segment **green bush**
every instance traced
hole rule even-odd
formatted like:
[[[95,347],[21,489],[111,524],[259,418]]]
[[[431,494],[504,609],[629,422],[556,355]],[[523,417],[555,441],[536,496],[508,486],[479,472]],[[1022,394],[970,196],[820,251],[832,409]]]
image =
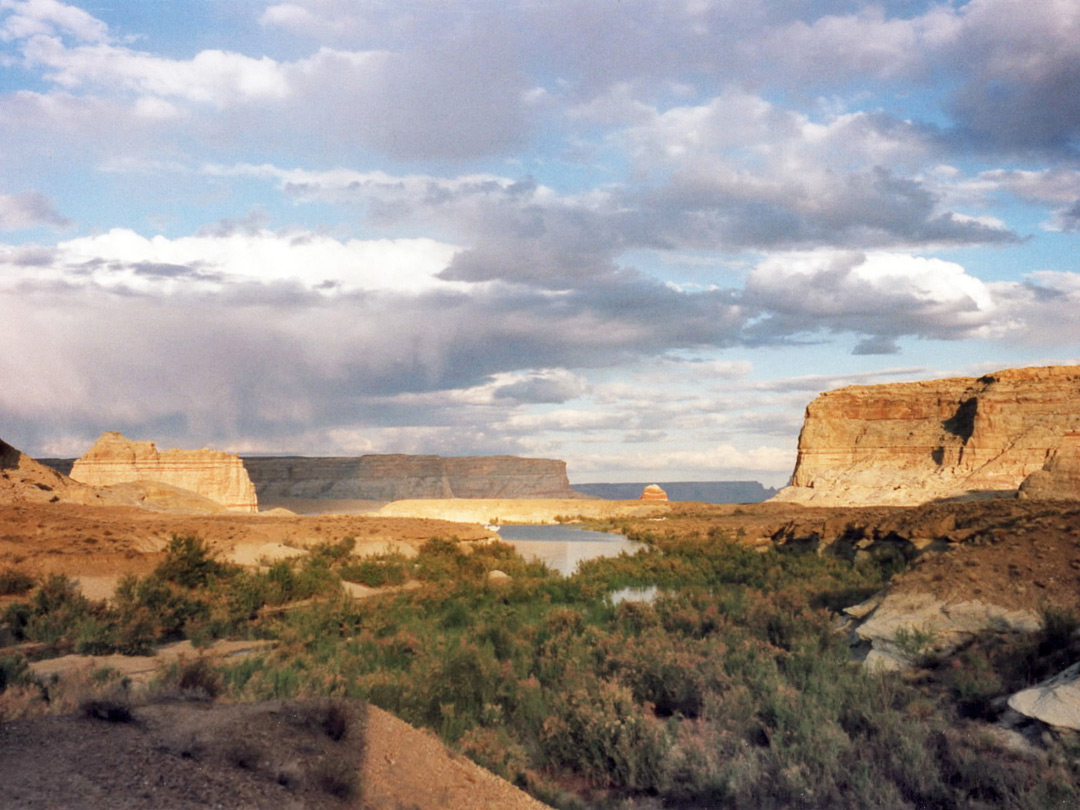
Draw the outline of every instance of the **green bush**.
[[[0,693],[9,686],[16,686],[30,682],[31,676],[28,664],[24,656],[18,653],[0,655]]]
[[[0,571],[0,596],[17,595],[28,592],[33,586],[35,581],[33,577],[17,569],[11,568]]]
[[[207,587],[213,578],[222,576],[229,572],[229,568],[215,559],[209,547],[202,538],[195,536],[183,536],[173,535],[166,549],[166,558],[154,572],[157,578],[187,588]]]
[[[407,581],[410,567],[409,561],[403,556],[399,554],[385,554],[364,558],[343,564],[338,570],[341,578],[347,581],[359,583],[371,587],[381,587],[389,585],[401,585]]]

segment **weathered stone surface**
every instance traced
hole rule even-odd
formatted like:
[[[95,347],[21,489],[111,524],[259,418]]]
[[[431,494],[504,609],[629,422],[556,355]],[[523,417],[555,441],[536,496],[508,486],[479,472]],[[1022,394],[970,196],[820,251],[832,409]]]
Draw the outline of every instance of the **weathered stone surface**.
[[[854,629],[858,638],[871,643],[872,647],[865,661],[868,669],[896,669],[913,664],[919,654],[946,655],[966,640],[984,631],[1011,631],[1034,632],[1041,626],[1038,614],[1030,610],[1016,610],[979,600],[949,601],[930,593],[914,592],[891,592],[882,597],[877,595],[870,601],[881,600],[867,613],[861,605],[845,610],[851,616],[866,615],[866,619]]]
[[[818,505],[902,505],[922,503],[935,499],[1013,494],[1028,475],[1042,468],[1068,432],[1080,430],[1080,365],[1007,370],[980,377],[845,388],[822,394],[807,407],[792,484],[777,495],[777,500]]]
[[[1077,663],[1048,679],[1032,687],[1013,694],[1008,701],[1009,707],[1024,715],[1054,726],[1076,730],[1080,730],[1080,663]]]
[[[1080,500],[1080,432],[1070,432],[1065,435],[1060,444],[1052,453],[1044,467],[1028,476],[1021,485],[1019,493],[1021,498],[1052,500]]]
[[[172,449],[159,451],[152,441],[130,441],[118,432],[106,432],[72,467],[71,479],[93,486],[106,486],[128,482],[149,481],[165,484],[194,492],[235,511],[258,512],[255,489],[239,457],[225,452],[207,449],[195,450]]]
[[[644,487],[639,500],[648,501],[668,501],[668,494],[659,485],[651,484]]]
[[[260,498],[267,501],[282,499],[318,499],[390,501],[408,499],[442,498],[580,498],[569,486],[565,462],[552,459],[538,459],[507,456],[454,458],[410,455],[366,455],[357,457],[245,457],[244,461]]]
[[[65,476],[31,458],[0,439],[0,502],[65,502],[83,504],[100,504],[109,503],[108,499],[92,489]]]

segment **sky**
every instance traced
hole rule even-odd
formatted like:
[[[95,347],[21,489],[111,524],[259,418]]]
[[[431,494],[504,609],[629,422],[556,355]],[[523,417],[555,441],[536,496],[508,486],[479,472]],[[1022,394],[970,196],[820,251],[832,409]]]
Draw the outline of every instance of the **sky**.
[[[0,0],[0,438],[35,456],[78,456],[106,429],[169,447],[213,447],[234,452],[345,455],[395,452],[452,455],[508,454],[566,459],[571,482],[751,479],[782,486],[792,471],[804,408],[820,392],[845,385],[973,375],[1015,366],[1080,363],[1080,4],[1074,0],[884,0],[95,0]]]

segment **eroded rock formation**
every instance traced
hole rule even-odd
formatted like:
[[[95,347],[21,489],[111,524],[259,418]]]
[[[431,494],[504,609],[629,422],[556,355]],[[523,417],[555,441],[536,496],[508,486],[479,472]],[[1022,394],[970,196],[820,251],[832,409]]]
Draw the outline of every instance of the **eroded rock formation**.
[[[1042,469],[1068,432],[1080,430],[1080,366],[1010,369],[980,377],[868,386],[853,386],[822,394],[807,407],[792,483],[775,497],[779,500],[817,505],[915,504],[943,498],[1013,494],[1029,474]]]
[[[1020,486],[1020,496],[1024,498],[1059,500],[1080,500],[1080,432],[1073,432],[1065,435],[1061,443],[1053,452],[1044,467],[1028,476]]]
[[[668,501],[668,495],[659,485],[651,484],[644,487],[640,496],[640,500],[645,501]]]
[[[152,441],[131,441],[118,432],[107,432],[102,435],[86,454],[73,463],[71,479],[93,486],[102,486],[141,481],[162,483],[194,492],[235,511],[258,512],[256,491],[241,460],[236,455],[210,449],[192,450],[171,449],[160,451]]]
[[[578,495],[569,487],[565,462],[552,459],[538,459],[507,456],[450,458],[413,455],[367,455],[356,457],[245,457],[244,461],[260,498],[266,501],[289,499],[320,499],[385,501],[434,498],[571,498]]]
[[[92,489],[76,482],[26,455],[0,439],[0,502],[70,502],[82,504],[99,504],[107,501]]]

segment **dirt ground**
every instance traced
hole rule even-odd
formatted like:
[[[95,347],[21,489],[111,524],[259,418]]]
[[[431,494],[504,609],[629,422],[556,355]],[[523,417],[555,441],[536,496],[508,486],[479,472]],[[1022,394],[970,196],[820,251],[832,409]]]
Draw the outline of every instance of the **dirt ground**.
[[[544,806],[510,784],[446,749],[437,739],[376,708],[362,704],[320,700],[239,704],[186,700],[172,700],[133,707],[129,717],[116,705],[98,704],[79,714],[22,719],[0,724],[0,807],[27,810],[116,810],[228,808],[238,810],[350,808],[369,810],[472,810],[482,808],[541,810]]]
[[[385,518],[374,515],[322,515],[318,516],[222,514],[200,515],[164,514],[132,507],[83,506],[69,503],[24,503],[0,503],[0,570],[11,565],[32,574],[62,573],[75,577],[111,576],[126,573],[146,574],[160,562],[162,552],[172,535],[199,535],[224,556],[240,556],[263,547],[268,551],[278,546],[301,549],[323,542],[336,542],[348,536],[357,540],[357,553],[375,553],[387,550],[416,549],[431,537],[457,537],[463,540],[481,540],[495,535],[482,527],[432,519]],[[255,562],[245,557],[241,562]]]

